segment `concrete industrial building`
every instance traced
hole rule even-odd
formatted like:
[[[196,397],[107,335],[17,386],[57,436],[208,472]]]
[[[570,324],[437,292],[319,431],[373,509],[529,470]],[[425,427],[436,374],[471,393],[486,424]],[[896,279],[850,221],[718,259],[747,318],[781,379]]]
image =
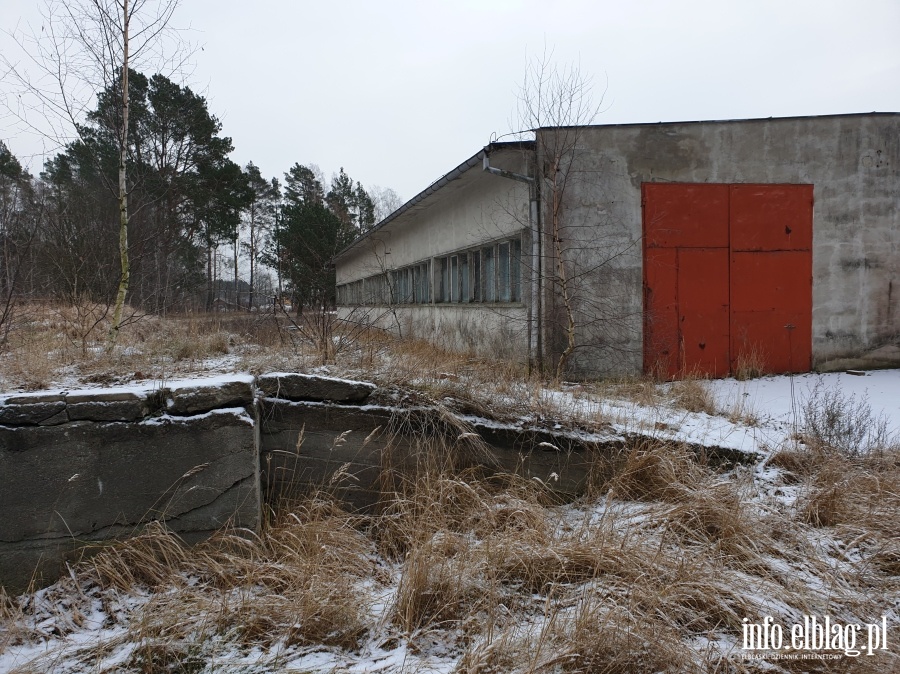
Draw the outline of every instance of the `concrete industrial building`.
[[[900,365],[900,113],[872,113],[812,117],[540,128],[530,141],[490,144],[428,187],[336,256],[339,313],[346,319],[372,321],[406,335],[431,339],[449,347],[532,361],[552,371],[563,356],[565,375],[571,378],[652,373],[671,378],[688,371],[723,376],[748,362],[773,372]]]

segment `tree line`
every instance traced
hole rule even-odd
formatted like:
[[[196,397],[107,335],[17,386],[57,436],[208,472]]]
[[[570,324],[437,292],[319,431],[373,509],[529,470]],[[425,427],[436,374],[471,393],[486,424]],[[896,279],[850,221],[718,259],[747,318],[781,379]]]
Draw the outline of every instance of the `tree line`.
[[[202,96],[160,74],[150,77],[129,70],[127,134],[124,150],[129,216],[127,238],[128,304],[134,311],[156,313],[213,308],[222,301],[230,308],[252,309],[272,301],[273,296],[288,297],[295,308],[328,306],[334,302],[334,278],[330,257],[401,203],[393,189],[366,189],[341,169],[328,183],[316,165],[293,164],[282,181],[264,176],[252,161],[242,168],[229,158],[234,146]],[[18,297],[44,298],[105,307],[113,306],[124,270],[119,250],[119,175],[122,117],[121,92],[114,85],[98,93],[96,105],[78,129],[78,137],[45,163],[39,175],[33,177],[0,141],[0,321],[6,322]],[[223,271],[219,260],[227,256],[230,269]]]

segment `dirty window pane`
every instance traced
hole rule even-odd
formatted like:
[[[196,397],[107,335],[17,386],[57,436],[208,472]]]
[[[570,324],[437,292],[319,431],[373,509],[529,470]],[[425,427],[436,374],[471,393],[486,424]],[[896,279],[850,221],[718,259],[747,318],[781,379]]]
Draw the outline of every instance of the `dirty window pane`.
[[[468,256],[467,254],[462,254],[459,256],[460,264],[461,301],[466,303],[470,301],[469,267]]]
[[[484,301],[488,302],[492,302],[496,301],[495,283],[496,271],[496,260],[494,254],[494,249],[491,247],[482,249],[483,267],[483,293]]]
[[[448,258],[440,258],[440,284],[441,282],[439,297],[439,301],[444,302],[449,301],[449,262]]]
[[[421,303],[426,304],[430,302],[430,284],[429,265],[427,262],[420,265],[420,285],[419,294]]]
[[[472,273],[473,284],[472,295],[473,301],[479,302],[483,299],[481,295],[482,282],[481,275],[482,273],[480,251],[476,251],[472,253],[472,257],[473,275]]]
[[[449,294],[449,301],[454,302],[459,300],[459,283],[458,256],[452,256],[451,258]]]
[[[510,246],[508,242],[498,245],[498,288],[499,302],[510,302]]]
[[[521,301],[521,241],[517,239],[511,242],[510,267],[511,301]]]

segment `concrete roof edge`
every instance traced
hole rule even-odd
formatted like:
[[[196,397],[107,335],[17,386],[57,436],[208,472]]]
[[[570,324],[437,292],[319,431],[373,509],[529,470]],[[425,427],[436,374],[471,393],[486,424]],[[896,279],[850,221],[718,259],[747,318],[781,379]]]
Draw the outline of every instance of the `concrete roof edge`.
[[[492,142],[440,178],[433,182],[429,186],[409,200],[370,229],[356,238],[347,246],[333,256],[332,263],[354,248],[361,242],[398,217],[436,192],[450,182],[458,178],[471,169],[481,164],[486,150],[489,154],[492,150],[515,149],[530,149],[534,147],[534,140],[518,141]]]
[[[784,121],[818,119],[847,118],[894,116],[900,117],[900,112],[884,111],[873,111],[871,112],[839,113],[818,115],[798,115],[778,117],[764,117],[698,120],[665,121],[651,122],[637,122],[583,125],[582,128],[606,128],[652,126],[667,126],[687,124],[717,124],[755,122]],[[538,131],[560,128],[572,128],[580,125],[569,125],[567,126],[551,126],[539,127]]]

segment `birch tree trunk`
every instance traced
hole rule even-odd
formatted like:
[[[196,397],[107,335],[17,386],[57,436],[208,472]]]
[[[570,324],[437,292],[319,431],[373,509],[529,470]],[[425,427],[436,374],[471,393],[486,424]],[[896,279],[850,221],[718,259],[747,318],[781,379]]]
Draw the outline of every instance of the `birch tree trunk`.
[[[126,163],[127,158],[129,114],[129,82],[128,78],[129,60],[129,0],[122,0],[123,22],[122,26],[123,54],[121,73],[121,87],[122,117],[119,138],[118,197],[120,218],[119,247],[121,272],[108,339],[107,350],[111,350],[117,341],[130,280],[130,264],[128,252],[128,229],[129,223]]]

